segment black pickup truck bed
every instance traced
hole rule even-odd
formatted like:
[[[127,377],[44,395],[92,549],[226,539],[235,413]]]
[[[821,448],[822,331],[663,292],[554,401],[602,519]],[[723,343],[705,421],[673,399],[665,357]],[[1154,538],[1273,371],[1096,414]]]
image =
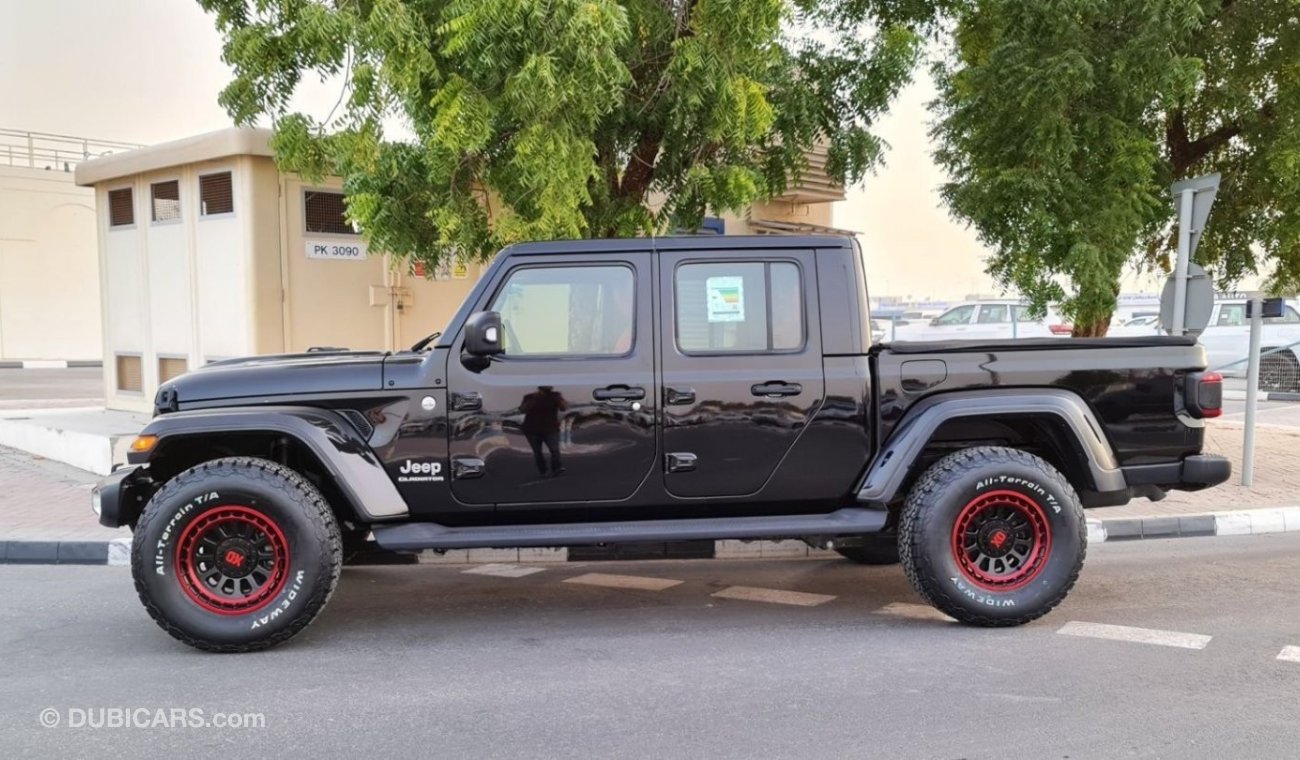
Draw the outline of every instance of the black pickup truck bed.
[[[1028,338],[1001,340],[908,341],[895,341],[883,344],[883,348],[898,354],[986,352],[1057,350],[1063,348],[1062,338]],[[1068,345],[1069,350],[1111,350],[1119,348],[1132,348],[1178,346],[1194,346],[1198,344],[1194,337],[1184,336],[1145,335],[1137,336],[1088,338],[1070,338]]]

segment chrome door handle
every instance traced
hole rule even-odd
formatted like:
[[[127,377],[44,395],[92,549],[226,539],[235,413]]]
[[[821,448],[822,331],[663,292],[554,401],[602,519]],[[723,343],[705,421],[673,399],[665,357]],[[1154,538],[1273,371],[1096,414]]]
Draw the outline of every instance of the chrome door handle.
[[[802,384],[794,383],[787,383],[780,381],[769,381],[765,383],[757,384],[751,386],[751,394],[755,396],[775,398],[799,395],[802,391]]]
[[[595,389],[592,394],[593,399],[601,401],[627,401],[644,399],[646,394],[644,388],[624,385],[613,385]]]

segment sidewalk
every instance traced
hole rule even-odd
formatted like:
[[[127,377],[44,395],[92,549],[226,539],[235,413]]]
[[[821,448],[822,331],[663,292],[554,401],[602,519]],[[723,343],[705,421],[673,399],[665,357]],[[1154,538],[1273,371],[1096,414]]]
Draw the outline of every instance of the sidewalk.
[[[90,506],[90,489],[98,479],[96,475],[12,449],[0,447],[0,542],[15,541],[103,541],[130,536],[130,532],[124,529],[112,530],[99,525]]]
[[[1233,475],[1227,483],[1199,492],[1172,491],[1160,503],[1138,498],[1126,506],[1101,508],[1088,510],[1089,517],[1102,519],[1170,516],[1300,505],[1300,449],[1300,428],[1259,424],[1256,429],[1255,481],[1252,489],[1241,486],[1241,460],[1243,441],[1243,428],[1240,423],[1219,421],[1208,425],[1204,452],[1225,456],[1232,461]]]

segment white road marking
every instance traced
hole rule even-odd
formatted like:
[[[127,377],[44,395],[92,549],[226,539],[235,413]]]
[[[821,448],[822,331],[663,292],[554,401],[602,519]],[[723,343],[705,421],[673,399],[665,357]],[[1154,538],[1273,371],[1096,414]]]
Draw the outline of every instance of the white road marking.
[[[1056,632],[1060,634],[1157,645],[1200,650],[1205,648],[1211,640],[1212,636],[1190,633],[1095,623],[1071,621]]]
[[[511,578],[518,578],[544,571],[544,568],[498,563],[491,563],[478,566],[462,571],[465,574],[472,574]]]
[[[669,579],[598,573],[590,573],[566,579],[562,582],[604,587],[652,591],[661,591],[681,584],[683,581]]]
[[[1276,659],[1282,661],[1300,663],[1300,646],[1285,646]]]
[[[834,600],[836,596],[820,594],[742,586],[731,586],[714,593],[712,597],[740,600],[812,607]]]
[[[875,610],[875,613],[913,619],[942,621],[947,622],[954,622],[954,619],[946,615],[937,609],[928,605],[896,602]]]

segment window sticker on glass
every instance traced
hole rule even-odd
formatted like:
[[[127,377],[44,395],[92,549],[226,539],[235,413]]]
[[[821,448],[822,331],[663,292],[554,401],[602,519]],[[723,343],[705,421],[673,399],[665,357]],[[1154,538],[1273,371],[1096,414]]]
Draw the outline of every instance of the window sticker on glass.
[[[744,294],[743,277],[735,276],[715,276],[706,279],[707,306],[708,310],[707,322],[744,322]]]

